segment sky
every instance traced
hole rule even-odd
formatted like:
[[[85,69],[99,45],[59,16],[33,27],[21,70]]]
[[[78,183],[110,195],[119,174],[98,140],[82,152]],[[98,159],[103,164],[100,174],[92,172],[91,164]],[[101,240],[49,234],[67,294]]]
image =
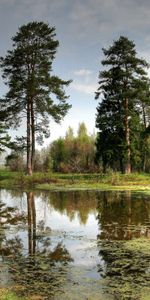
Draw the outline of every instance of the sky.
[[[51,137],[43,145],[47,145],[52,141],[60,136],[64,136],[66,131],[69,126],[73,127],[75,134],[79,123],[85,122],[89,133],[93,133],[95,125],[96,108],[99,102],[94,99],[97,88],[98,76],[99,72],[102,68],[101,63],[103,56],[102,48],[108,48],[112,43],[122,35],[127,37],[135,42],[138,55],[146,59],[150,64],[150,1],[146,0],[57,0],[0,0],[0,56],[4,56],[7,50],[11,49],[12,44],[11,37],[15,35],[21,25],[25,24],[32,21],[41,21],[46,22],[51,26],[56,28],[56,36],[59,41],[59,46],[53,66],[53,73],[66,80],[70,79],[74,80],[66,90],[67,95],[70,95],[69,102],[72,107],[60,125],[56,124],[50,120]],[[2,79],[0,79],[0,96],[4,95],[6,89],[4,86]],[[19,131],[20,134],[26,130],[24,124]]]

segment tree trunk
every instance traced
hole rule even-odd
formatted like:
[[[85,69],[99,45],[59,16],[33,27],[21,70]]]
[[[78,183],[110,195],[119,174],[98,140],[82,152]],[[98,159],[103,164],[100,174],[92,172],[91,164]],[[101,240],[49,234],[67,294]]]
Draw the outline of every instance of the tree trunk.
[[[144,143],[143,147],[144,145],[143,150],[142,165],[142,169],[144,173],[146,169],[146,161],[147,157],[146,152],[146,136],[143,140],[143,145]],[[146,132],[147,125],[146,122],[146,114],[144,104],[142,103],[143,118],[144,128]]]
[[[35,153],[35,128],[34,115],[33,104],[33,100],[31,103],[31,122],[32,138],[31,153],[31,165],[33,171],[34,169]]]
[[[28,175],[32,175],[32,171],[31,158],[31,124],[30,120],[31,110],[29,101],[28,100],[27,107],[27,173]]]
[[[130,132],[128,118],[128,98],[126,98],[125,101],[125,140],[127,148],[125,162],[125,174],[130,174],[131,172],[131,157],[130,142]]]
[[[142,107],[143,117],[144,129],[146,130],[147,125],[146,122],[146,114],[144,104],[142,102]]]
[[[146,152],[144,148],[143,154],[142,167],[142,171],[145,172],[146,172],[146,160],[147,156],[146,158]],[[145,140],[144,139],[144,144],[145,144]],[[145,145],[144,146],[145,149]]]
[[[123,161],[121,157],[119,161],[120,163],[120,170],[122,174],[124,173],[123,162]]]
[[[103,160],[103,173],[106,174],[107,163]]]

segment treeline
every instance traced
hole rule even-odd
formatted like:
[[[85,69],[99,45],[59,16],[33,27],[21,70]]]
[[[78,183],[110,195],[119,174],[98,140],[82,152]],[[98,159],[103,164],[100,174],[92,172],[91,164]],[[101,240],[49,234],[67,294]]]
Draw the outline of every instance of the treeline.
[[[96,137],[94,133],[91,136],[88,132],[85,123],[80,123],[78,128],[77,135],[74,135],[73,128],[69,127],[65,135],[65,137],[61,137],[51,143],[48,147],[36,152],[35,155],[35,160],[34,171],[49,171],[67,173],[84,173],[99,172],[100,166],[95,163],[95,141]],[[16,171],[24,171],[26,167],[26,162],[25,155],[21,152],[12,151],[10,155],[6,159],[6,164],[11,170]]]
[[[101,170],[105,173],[109,169],[127,174],[133,171],[150,171],[150,80],[147,72],[149,65],[143,58],[139,58],[135,48],[135,44],[126,37],[122,36],[109,47],[103,50],[104,57],[99,74],[99,80],[95,98],[100,100],[97,107],[96,121],[97,133],[96,138],[88,134],[85,124],[80,124],[77,136],[74,136],[72,128],[69,128],[64,138],[60,138],[53,142],[48,149],[43,149],[40,153],[36,149],[36,143],[42,144],[44,138],[49,138],[49,132],[50,118],[59,123],[64,118],[71,106],[68,102],[68,96],[65,91],[71,80],[64,80],[53,74],[52,64],[53,65],[59,42],[56,38],[55,28],[48,25],[42,22],[32,22],[25,25],[21,26],[15,36],[12,38],[13,42],[12,49],[7,51],[6,57],[0,57],[0,66],[3,79],[8,88],[7,92],[4,98],[0,100],[0,153],[7,147],[13,149],[11,154],[7,159],[7,163],[12,169],[25,168],[28,175],[32,175],[33,170],[52,170],[56,172],[97,172]],[[26,135],[12,142],[7,133],[7,128],[18,129],[24,119],[26,123]],[[26,154],[25,164],[23,159],[24,153]]]
[[[79,124],[77,134],[75,135],[73,130],[70,126],[66,132],[65,137],[60,137],[52,142],[47,148],[43,148],[40,150],[36,150],[35,155],[35,160],[34,171],[39,172],[50,172],[73,173],[99,173],[115,171],[120,171],[119,157],[116,156],[114,160],[110,160],[110,163],[104,171],[103,167],[103,163],[102,159],[97,158],[97,151],[96,144],[98,140],[99,136],[95,133],[91,134],[88,133],[86,126],[84,122]],[[150,172],[150,137],[147,136],[144,143],[140,132],[138,132],[139,142],[139,151],[136,152],[136,156],[132,159],[133,167],[133,171],[139,172],[143,170],[143,155],[145,155],[144,159],[144,167],[146,172]],[[25,151],[17,151],[12,150],[10,154],[6,158],[6,165],[10,170],[15,171],[26,171],[26,158]]]

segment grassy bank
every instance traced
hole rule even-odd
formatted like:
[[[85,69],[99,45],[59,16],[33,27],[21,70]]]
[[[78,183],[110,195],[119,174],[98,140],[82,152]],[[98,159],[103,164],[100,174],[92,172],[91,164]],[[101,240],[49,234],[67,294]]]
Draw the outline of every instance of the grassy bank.
[[[0,187],[3,188],[12,188],[10,189],[17,188],[26,189],[30,188],[34,189],[53,190],[73,189],[77,190],[84,189],[90,189],[113,190],[138,190],[150,192],[150,174],[139,174],[135,173],[127,175],[119,174],[121,173],[101,174],[67,174],[45,173],[35,173],[31,176],[26,175],[23,173],[16,172],[12,172],[7,170],[0,170]]]

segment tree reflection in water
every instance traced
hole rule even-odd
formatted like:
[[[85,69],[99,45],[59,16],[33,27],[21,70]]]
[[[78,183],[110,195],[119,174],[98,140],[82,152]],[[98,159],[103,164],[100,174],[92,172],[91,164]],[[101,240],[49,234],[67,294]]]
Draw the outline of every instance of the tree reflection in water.
[[[149,199],[138,198],[130,192],[119,193],[115,192],[114,193],[104,192],[100,197],[98,201],[98,217],[97,215],[100,233],[97,237],[100,257],[102,258],[102,262],[99,266],[99,272],[105,279],[107,283],[107,287],[105,287],[105,291],[110,294],[114,295],[114,299],[118,300],[123,299],[143,299],[144,295],[150,292],[149,285],[150,287],[150,251],[149,240],[148,240],[150,232],[150,204]],[[140,247],[142,243],[143,247]]]
[[[13,289],[21,296],[26,296],[37,295],[43,297],[43,299],[48,299],[58,291],[63,292],[63,283],[66,279],[67,273],[67,266],[68,262],[72,261],[71,257],[67,249],[59,242],[54,249],[50,249],[50,231],[43,234],[40,226],[36,226],[36,213],[34,197],[34,193],[30,192],[26,193],[27,201],[27,208],[28,210],[27,217],[19,215],[18,218],[14,209],[6,207],[2,202],[0,206],[0,223],[1,227],[0,238],[0,254],[8,268],[9,275],[10,275],[13,282]],[[24,244],[20,236],[16,236],[11,239],[7,238],[7,232],[5,229],[5,224],[16,224],[19,222],[26,222],[27,219],[28,225],[28,255],[24,255]],[[40,241],[40,247],[36,248],[36,240]],[[36,233],[37,227],[38,227],[38,235]]]
[[[28,192],[27,194],[27,198],[28,216],[28,244],[29,254],[31,255],[35,254],[36,246],[36,214],[35,205],[34,196],[33,192]]]
[[[90,191],[71,191],[67,192],[63,191],[58,191],[56,192],[52,192],[50,193],[49,202],[52,207],[57,211],[62,214],[64,214],[64,213],[69,217],[70,221],[74,220],[76,216],[80,222],[80,224],[86,225],[89,215],[92,213],[96,215],[96,207],[97,205],[96,192]],[[47,193],[46,196],[47,198]]]

